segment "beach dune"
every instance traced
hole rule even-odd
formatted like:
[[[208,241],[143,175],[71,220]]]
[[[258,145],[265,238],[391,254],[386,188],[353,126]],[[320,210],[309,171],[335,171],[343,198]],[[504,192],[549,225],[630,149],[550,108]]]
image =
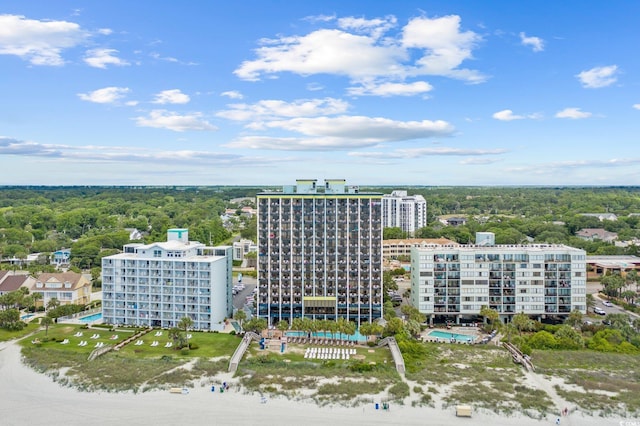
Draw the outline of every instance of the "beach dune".
[[[249,425],[265,426],[302,425],[308,426],[323,425],[475,425],[479,424],[525,426],[530,425],[555,424],[555,417],[538,420],[519,415],[506,417],[487,412],[474,411],[472,418],[456,418],[454,407],[445,409],[404,406],[392,403],[389,410],[376,409],[374,404],[356,407],[329,406],[321,407],[309,402],[294,401],[283,398],[268,398],[264,404],[259,394],[246,394],[239,391],[211,392],[210,385],[191,388],[188,394],[173,394],[168,391],[154,391],[143,393],[89,393],[58,385],[49,377],[34,371],[22,363],[19,344],[12,342],[2,342],[0,346],[0,417],[3,426],[21,426],[27,424],[43,424],[73,426],[128,424],[145,425]],[[562,425],[602,425],[602,419],[577,415],[562,418]],[[618,424],[617,420],[607,419],[608,424]]]

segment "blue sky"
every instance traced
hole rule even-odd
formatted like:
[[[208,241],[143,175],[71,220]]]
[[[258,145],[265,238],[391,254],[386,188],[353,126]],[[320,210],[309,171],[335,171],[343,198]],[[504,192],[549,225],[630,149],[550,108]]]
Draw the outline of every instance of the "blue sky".
[[[636,53],[640,40],[640,1],[400,1],[145,1],[4,1],[0,6],[0,184],[91,185],[290,185],[298,178],[342,178],[355,185],[640,185],[640,56]]]

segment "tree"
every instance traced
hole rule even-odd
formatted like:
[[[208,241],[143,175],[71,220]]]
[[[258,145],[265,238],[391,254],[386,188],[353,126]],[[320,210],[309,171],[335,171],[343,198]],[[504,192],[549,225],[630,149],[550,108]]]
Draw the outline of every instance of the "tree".
[[[530,317],[522,312],[513,316],[512,321],[513,324],[518,331],[521,336],[523,331],[532,331],[535,326],[534,321],[530,319]]]
[[[406,238],[406,233],[402,231],[403,230],[399,227],[389,227],[383,229],[383,238],[384,240],[395,239],[401,239]]]
[[[625,284],[624,279],[618,274],[610,274],[602,277],[601,282],[603,286],[605,294],[610,297],[618,297],[620,290]]]
[[[396,317],[388,320],[384,329],[383,335],[391,336],[402,333],[404,330],[404,326],[403,322],[400,318]]]
[[[420,312],[416,307],[409,305],[403,305],[401,308],[401,312],[406,316],[408,320],[412,320],[417,322],[419,324],[424,323],[426,318],[425,319],[425,315]]]
[[[262,330],[266,329],[267,327],[267,321],[266,319],[254,317],[245,323],[244,327],[246,331],[254,332],[255,333],[260,334]]]
[[[289,329],[289,324],[287,320],[280,320],[277,325],[277,329],[283,333]]]
[[[193,326],[193,321],[190,317],[186,316],[185,316],[180,319],[180,320],[177,325],[177,327],[183,330],[185,335],[185,337],[186,347],[189,348],[189,340],[188,329]]]
[[[583,321],[583,314],[579,310],[575,309],[569,315],[565,321],[565,324],[575,328],[579,328],[582,325]]]
[[[55,309],[59,307],[60,305],[60,301],[56,298],[52,298],[47,302],[46,309],[47,307],[47,311]]]
[[[483,305],[485,306],[482,306],[479,314],[486,320],[484,321],[488,321],[490,326],[495,329],[494,325],[499,321],[499,313],[494,309],[489,308],[487,305]]]
[[[242,330],[243,325],[243,321],[246,320],[247,316],[246,312],[242,309],[239,309],[235,312],[234,317],[238,322]]]
[[[50,325],[54,322],[52,318],[47,315],[47,316],[42,317],[39,324],[45,328],[45,338],[48,334],[48,330]]]
[[[173,341],[173,345],[176,350],[184,346],[185,342],[185,340],[184,340],[186,336],[184,336],[181,329],[177,327],[173,327],[168,330],[168,335]]]
[[[364,322],[360,324],[359,331],[362,335],[369,337],[374,336],[378,336],[382,334],[384,330],[380,324],[376,323]]]

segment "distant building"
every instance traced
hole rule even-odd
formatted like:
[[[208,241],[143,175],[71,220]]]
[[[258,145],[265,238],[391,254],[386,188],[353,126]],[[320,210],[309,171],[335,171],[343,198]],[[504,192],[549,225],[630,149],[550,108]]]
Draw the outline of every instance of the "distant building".
[[[580,215],[590,217],[596,217],[601,221],[606,220],[613,221],[617,221],[617,215],[616,215],[612,213],[583,213]]]
[[[619,274],[624,276],[628,272],[635,270],[640,273],[640,257],[629,255],[597,255],[595,256],[587,256],[588,278],[593,279],[598,279],[603,276],[609,274]]]
[[[126,231],[129,232],[129,240],[132,241],[142,240],[144,236],[144,235],[141,231],[136,228],[125,228]]]
[[[223,330],[223,319],[232,316],[232,246],[211,247],[195,241],[188,241],[188,229],[170,229],[167,233],[167,241],[148,244],[133,243],[125,245],[123,253],[105,257],[102,261],[103,317],[104,322],[117,325],[147,326],[169,328],[175,327],[184,316],[192,319],[194,329],[207,330]]]
[[[604,229],[600,228],[585,228],[576,232],[576,236],[582,239],[589,241],[594,241],[613,242],[618,238],[618,234],[614,232],[609,232]]]
[[[446,226],[456,226],[465,225],[467,221],[468,220],[464,217],[439,217],[438,220],[441,223]]]
[[[302,317],[333,320],[344,318],[358,323],[374,321],[382,317],[383,300],[382,293],[382,194],[360,192],[358,187],[347,186],[342,179],[325,180],[324,185],[319,186],[316,179],[296,180],[296,186],[285,186],[281,192],[265,192],[257,194],[258,210],[258,317],[268,319],[269,324]]]
[[[400,256],[410,256],[412,247],[429,247],[456,244],[456,242],[445,238],[438,238],[436,239],[395,239],[383,240],[383,258],[387,260],[396,259]]]
[[[242,239],[239,241],[233,242],[233,261],[240,261],[244,260],[245,255],[250,252],[257,252],[257,244],[250,240],[246,239]]]
[[[395,227],[399,228],[409,236],[415,236],[415,231],[426,226],[427,222],[427,206],[426,201],[422,195],[407,195],[407,191],[395,190],[390,194],[384,194],[382,198],[382,207],[383,227],[388,228]]]
[[[51,257],[51,264],[58,267],[69,266],[70,262],[71,251],[68,249],[61,249],[54,252]]]
[[[82,305],[87,304],[91,301],[92,287],[91,282],[81,274],[73,272],[65,272],[63,273],[43,273],[38,276],[30,290],[33,293],[40,293],[42,298],[38,303],[39,306],[46,306],[51,299],[57,299],[61,305],[70,304]]]
[[[437,320],[458,322],[466,318],[477,318],[483,305],[495,309],[503,321],[509,321],[512,316],[520,312],[540,318],[551,317],[566,317],[574,309],[586,314],[586,254],[584,250],[561,245],[505,245],[489,246],[465,245],[422,248],[413,248],[411,256],[411,303],[431,321]]]
[[[35,280],[34,278],[28,275],[24,274],[15,274],[8,271],[4,271],[0,270],[0,295],[12,292],[18,290],[23,287],[30,290]]]

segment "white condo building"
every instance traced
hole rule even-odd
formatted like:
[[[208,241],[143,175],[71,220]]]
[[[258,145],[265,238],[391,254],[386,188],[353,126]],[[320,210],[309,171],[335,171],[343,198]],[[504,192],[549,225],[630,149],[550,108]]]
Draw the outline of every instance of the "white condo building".
[[[102,258],[103,321],[108,324],[146,326],[168,328],[175,327],[184,316],[192,318],[194,330],[222,330],[224,319],[232,315],[232,246],[211,247],[198,242],[188,241],[188,229],[170,229],[167,233],[167,241],[148,244],[133,243],[125,245],[123,253]]]
[[[324,185],[317,185],[317,179],[297,181],[297,186],[285,186],[282,192],[265,192],[257,195],[258,207],[258,285],[257,316],[268,320],[271,325],[281,320],[291,321],[298,317],[335,320],[340,317],[359,323],[382,318],[382,252],[381,193],[361,193],[357,187],[347,187],[344,180],[326,180]]]
[[[407,191],[395,190],[390,194],[384,194],[382,200],[383,228],[398,227],[409,236],[414,236],[416,230],[426,226],[427,222],[427,208],[426,201],[422,195],[407,195]]]
[[[584,250],[561,245],[502,245],[490,246],[468,245],[449,245],[437,247],[413,248],[411,255],[411,303],[431,320],[442,319],[458,322],[463,318],[477,317],[481,309],[485,305],[499,312],[502,320],[507,322],[513,314],[522,313],[541,318],[557,316],[565,317],[574,309],[586,314],[586,254]]]

